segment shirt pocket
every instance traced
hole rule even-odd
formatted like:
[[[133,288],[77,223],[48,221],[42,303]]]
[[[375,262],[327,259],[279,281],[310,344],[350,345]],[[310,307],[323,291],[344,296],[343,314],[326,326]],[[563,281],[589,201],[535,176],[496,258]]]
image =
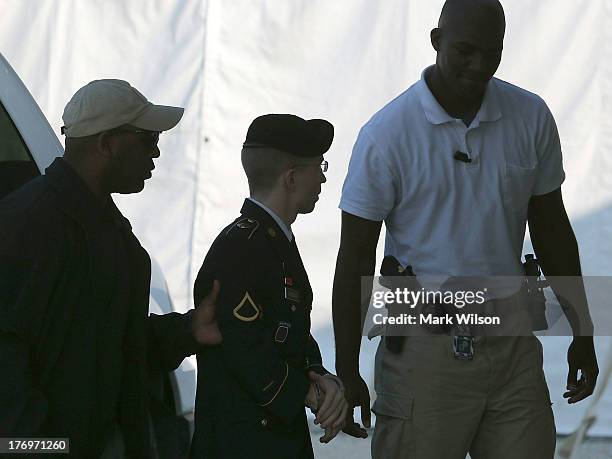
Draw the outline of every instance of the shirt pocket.
[[[519,165],[506,162],[505,166],[504,185],[503,191],[504,193],[504,202],[507,207],[513,211],[518,212],[523,212],[527,209],[535,182],[537,170],[535,166],[531,166]]]

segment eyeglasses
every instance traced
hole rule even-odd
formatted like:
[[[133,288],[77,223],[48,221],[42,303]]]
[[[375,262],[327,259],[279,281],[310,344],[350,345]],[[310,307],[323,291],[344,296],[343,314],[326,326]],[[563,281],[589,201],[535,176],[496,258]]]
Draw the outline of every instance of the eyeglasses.
[[[148,146],[155,147],[157,146],[159,140],[160,132],[158,131],[154,131],[144,130],[127,126],[123,126],[112,130],[107,132],[127,132],[139,135]]]
[[[327,160],[323,160],[320,164],[319,166],[322,173],[323,171],[323,173],[327,172],[329,164]],[[299,164],[291,167],[307,167],[315,165],[313,164],[315,163],[311,163],[307,164]]]

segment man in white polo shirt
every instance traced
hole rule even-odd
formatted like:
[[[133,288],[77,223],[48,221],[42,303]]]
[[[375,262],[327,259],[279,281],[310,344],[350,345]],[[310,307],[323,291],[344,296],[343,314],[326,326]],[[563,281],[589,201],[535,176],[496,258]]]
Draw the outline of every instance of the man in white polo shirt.
[[[505,23],[503,8],[497,0],[449,0],[444,4],[438,27],[431,32],[431,42],[437,53],[436,64],[424,70],[420,80],[373,116],[359,132],[342,192],[342,233],[334,283],[333,306],[338,375],[344,380],[349,406],[360,406],[363,424],[369,428],[370,418],[368,388],[359,373],[359,352],[361,336],[360,277],[374,275],[377,243],[383,220],[386,228],[385,254],[395,257],[403,267],[410,265],[419,279],[428,276],[478,276],[492,279],[524,275],[520,260],[527,221],[536,254],[547,276],[574,276],[573,291],[579,295],[567,314],[575,336],[568,352],[569,371],[566,396],[572,404],[592,394],[598,371],[592,336],[593,332],[580,275],[577,244],[562,202],[560,187],[565,178],[558,132],[552,115],[541,97],[493,77],[501,60]],[[473,458],[553,458],[555,445],[555,430],[550,400],[542,368],[542,347],[534,336],[483,337],[473,340],[473,359],[468,362],[455,358],[451,335],[409,337],[399,349],[386,346],[383,338],[377,352],[375,376],[377,422],[372,443],[373,458],[464,459],[468,451]],[[368,436],[350,415],[345,432],[358,437]],[[500,301],[516,292],[518,286],[504,286],[492,295]]]

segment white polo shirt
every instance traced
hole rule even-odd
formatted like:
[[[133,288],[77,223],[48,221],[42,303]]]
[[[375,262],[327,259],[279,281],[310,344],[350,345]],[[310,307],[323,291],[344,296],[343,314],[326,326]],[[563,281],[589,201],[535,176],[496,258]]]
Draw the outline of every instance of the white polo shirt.
[[[468,128],[459,120],[450,117],[438,103],[426,84],[424,70],[420,80],[374,115],[361,129],[352,153],[339,207],[344,211],[366,219],[386,222],[385,254],[393,255],[404,265],[411,265],[416,275],[451,276],[514,276],[523,274],[520,259],[526,226],[528,202],[531,196],[545,194],[557,189],[565,179],[558,131],[551,113],[541,97],[496,78],[489,82],[480,110]],[[461,162],[453,158],[458,150],[468,155],[472,163]]]

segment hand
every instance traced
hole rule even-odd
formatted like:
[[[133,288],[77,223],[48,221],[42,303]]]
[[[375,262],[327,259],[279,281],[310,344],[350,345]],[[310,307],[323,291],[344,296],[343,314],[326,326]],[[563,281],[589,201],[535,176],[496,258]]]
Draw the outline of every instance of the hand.
[[[348,408],[346,418],[346,422],[342,432],[357,438],[367,438],[368,435],[365,429],[371,427],[370,399],[367,385],[358,373],[344,375],[344,374],[339,375],[345,386],[345,392],[344,394],[348,404]],[[364,428],[354,421],[354,407],[360,406],[361,410],[361,416]]]
[[[572,404],[584,399],[591,395],[594,391],[599,371],[592,336],[575,336],[568,349],[567,358],[569,366],[569,370],[567,380],[567,391],[563,395],[564,398],[568,398],[568,403]],[[578,369],[581,373],[581,377],[578,381]]]
[[[215,345],[222,343],[222,336],[215,317],[215,313],[216,303],[220,289],[220,283],[214,279],[212,290],[200,303],[193,313],[192,318],[192,332],[195,339],[200,345]]]
[[[310,409],[312,413],[316,413],[319,402],[320,392],[315,382],[311,382],[307,393],[305,398],[304,403]]]
[[[320,438],[320,442],[327,443],[333,439],[340,432],[344,426],[348,406],[344,396],[344,388],[340,379],[332,374],[327,374],[322,376],[314,372],[309,372],[309,377],[319,390],[320,394],[316,413],[315,424],[320,424],[325,431],[324,436]]]

